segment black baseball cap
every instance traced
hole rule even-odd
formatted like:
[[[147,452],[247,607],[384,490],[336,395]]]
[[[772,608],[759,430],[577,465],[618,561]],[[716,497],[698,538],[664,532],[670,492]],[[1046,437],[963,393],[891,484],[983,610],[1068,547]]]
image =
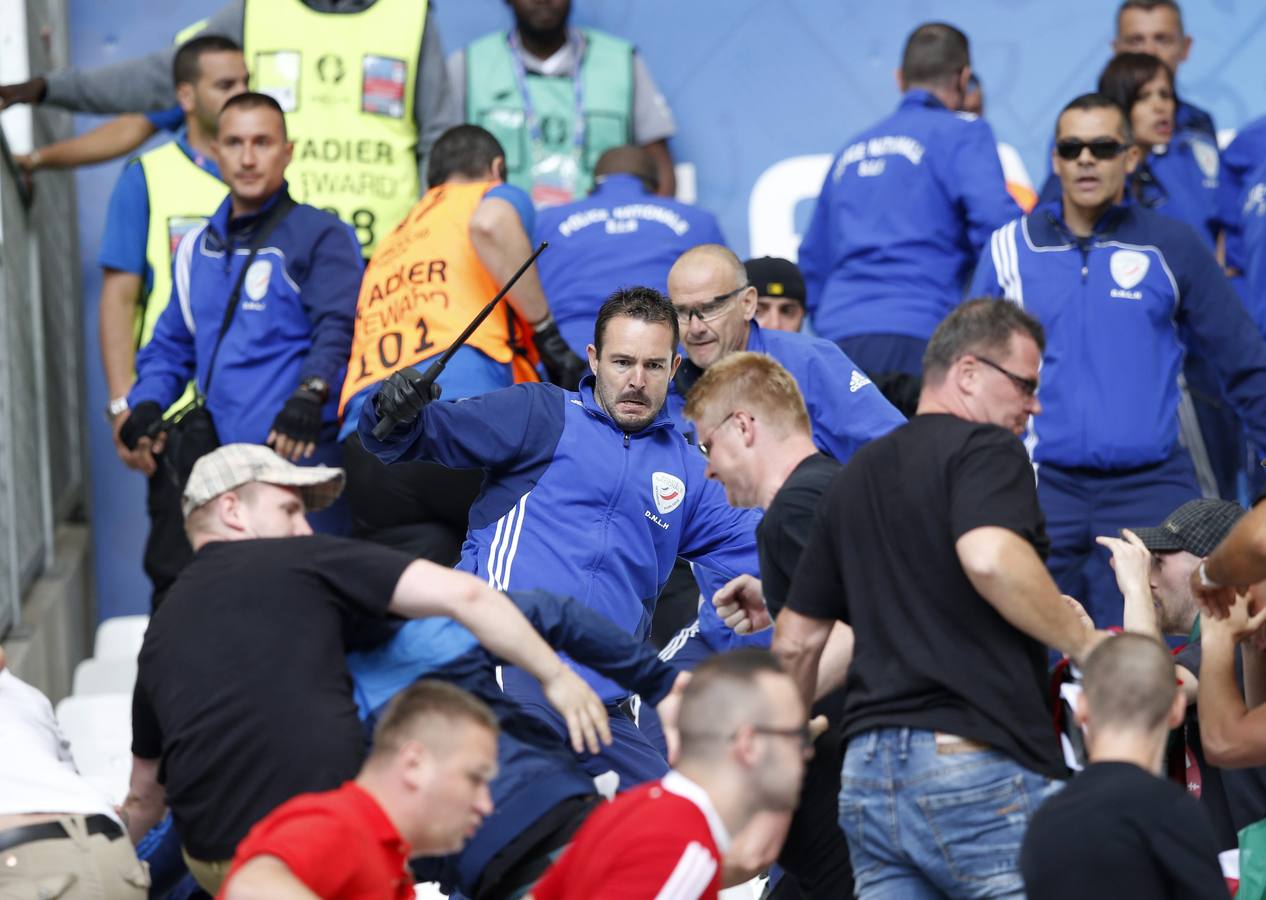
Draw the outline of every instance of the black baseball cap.
[[[1236,503],[1217,499],[1197,499],[1185,503],[1168,516],[1159,526],[1130,528],[1151,552],[1187,551],[1199,557],[1207,556],[1222,542],[1246,511]]]
[[[787,297],[804,305],[806,298],[805,286],[801,272],[795,263],[785,259],[766,256],[747,260],[744,264],[749,283],[756,288],[759,296]]]

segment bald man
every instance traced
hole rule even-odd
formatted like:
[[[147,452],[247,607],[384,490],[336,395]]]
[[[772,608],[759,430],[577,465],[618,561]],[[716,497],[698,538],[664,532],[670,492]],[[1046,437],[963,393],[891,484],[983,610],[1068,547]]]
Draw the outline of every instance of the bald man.
[[[1073,897],[1091,900],[1125,897],[1226,898],[1227,892],[1221,873],[1212,825],[1204,808],[1180,786],[1161,777],[1162,760],[1170,730],[1183,723],[1186,700],[1177,686],[1175,665],[1168,650],[1151,636],[1127,633],[1103,641],[1087,659],[1077,718],[1087,732],[1090,765],[1037,810],[1025,835],[1020,862],[1029,900],[1062,900]]]
[[[600,157],[595,168],[595,185],[589,197],[537,212],[535,239],[548,241],[551,247],[537,262],[541,282],[565,341],[582,357],[591,338],[598,307],[615,288],[643,284],[664,293],[668,271],[681,252],[702,243],[724,243],[717,221],[710,213],[670,198],[656,196],[658,173],[654,158],[643,148],[629,145],[612,148]]]
[[[689,436],[695,434],[682,415],[686,393],[708,367],[730,353],[743,350],[769,354],[791,373],[805,399],[816,446],[841,462],[846,462],[861,445],[892,430],[906,421],[862,372],[834,343],[804,334],[764,330],[755,321],[758,293],[749,282],[743,262],[729,249],[718,244],[706,244],[685,251],[672,266],[668,276],[668,292],[678,316],[686,356],[674,379],[667,406],[678,428]]]
[[[740,833],[760,812],[788,815],[796,807],[810,739],[805,707],[794,685],[767,652],[749,649],[717,656],[699,668],[685,688],[679,715],[681,749],[675,768],[663,778],[626,793],[591,815],[568,849],[533,889],[534,900],[575,900],[603,896],[715,899],[722,884],[721,859],[731,836]]]

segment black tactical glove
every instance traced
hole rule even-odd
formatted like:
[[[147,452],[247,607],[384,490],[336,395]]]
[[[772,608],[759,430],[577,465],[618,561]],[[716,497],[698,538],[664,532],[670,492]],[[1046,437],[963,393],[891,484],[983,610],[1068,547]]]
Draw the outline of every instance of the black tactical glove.
[[[550,315],[543,323],[534,326],[533,341],[547,374],[549,381],[567,390],[577,390],[580,381],[589,371],[588,363],[573,352],[562,337],[556,323]]]
[[[306,387],[300,387],[288,398],[270,426],[270,432],[285,436],[300,444],[315,443],[318,439],[322,423],[322,409],[324,401],[320,394]]]
[[[121,427],[119,433],[120,440],[128,450],[135,450],[141,437],[153,437],[159,431],[163,416],[163,410],[156,401],[145,401],[132,408],[128,417]]]
[[[426,382],[420,372],[410,366],[394,373],[384,381],[373,399],[375,410],[380,420],[389,421],[395,426],[412,423],[427,404],[441,397],[441,388],[438,384]]]

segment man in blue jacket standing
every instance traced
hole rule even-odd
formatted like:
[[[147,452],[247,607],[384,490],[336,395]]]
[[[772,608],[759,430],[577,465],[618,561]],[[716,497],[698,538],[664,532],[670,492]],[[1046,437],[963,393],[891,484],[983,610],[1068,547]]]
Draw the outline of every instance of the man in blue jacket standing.
[[[327,212],[301,203],[276,218],[278,204],[292,205],[283,176],[293,152],[280,106],[268,95],[244,92],[228,101],[221,112],[216,146],[222,174],[231,192],[208,221],[181,239],[173,269],[174,296],[159,318],[152,338],[137,357],[137,380],[127,397],[131,413],[120,429],[120,457],[132,468],[153,467],[147,460],[164,449],[165,435],[150,437],[193,376],[222,443],[267,443],[285,458],[305,464],[338,464],[342,453],[336,441],[338,396],[330,387],[341,384],[349,352],[362,265],[359,247],[349,227]],[[345,502],[313,516],[313,525],[325,532],[344,533],[348,526]],[[246,272],[242,274],[259,228],[270,226]],[[228,301],[240,280],[237,307],[230,321],[226,319]]]
[[[677,432],[663,407],[669,381],[679,365],[677,315],[661,293],[645,287],[616,291],[600,309],[588,355],[591,371],[575,393],[544,383],[523,384],[456,402],[432,402],[432,392],[412,368],[395,372],[363,407],[358,431],[365,447],[386,463],[423,458],[453,468],[485,469],[484,487],[473,505],[459,569],[479,575],[501,590],[546,590],[569,596],[599,612],[640,641],[647,635],[655,602],[678,556],[703,564],[727,578],[758,571],[753,516],[728,506],[721,487],[705,478],[703,457]],[[619,708],[629,692],[591,669],[572,662],[611,708],[614,744],[596,756],[581,758],[591,775],[614,769],[625,787],[664,775],[668,763]],[[523,673],[508,667],[503,672],[504,690],[562,736],[566,727]],[[383,416],[398,424],[384,440],[375,439],[373,431]]]
[[[1061,184],[1062,198],[995,231],[977,269],[972,293],[1005,297],[1021,305],[1046,327],[1047,344],[1042,363],[1042,421],[1032,420],[1026,441],[1037,471],[1040,497],[1052,545],[1047,564],[1063,592],[1081,599],[1099,627],[1121,624],[1121,609],[1106,555],[1095,549],[1094,536],[1116,533],[1134,521],[1160,520],[1170,510],[1199,495],[1189,454],[1178,444],[1179,374],[1185,350],[1179,331],[1192,337],[1192,351],[1209,360],[1250,436],[1260,444],[1266,437],[1266,347],[1210,251],[1189,226],[1125,201],[1125,178],[1139,160],[1128,122],[1117,105],[1101,94],[1086,94],[1068,103],[1058,119],[1052,164]],[[1020,390],[1032,392],[1035,385],[1000,370]]]
[[[903,96],[898,111],[848,142],[832,163],[798,254],[808,293],[808,309],[814,332],[837,343],[872,378],[887,372],[920,373],[924,346],[939,322],[960,302],[971,268],[991,231],[1020,213],[1007,191],[992,131],[986,121],[961,111],[971,70],[967,37],[951,25],[937,23],[920,25],[907,39],[899,80]]]
[[[713,214],[670,198],[657,196],[658,178],[654,157],[642,147],[622,146],[604,152],[595,166],[595,187],[587,198],[540,210],[536,216],[536,241],[549,241],[550,249],[537,263],[541,283],[563,337],[574,352],[582,356],[592,336],[597,311],[614,286],[643,285],[665,293],[668,271],[682,252],[698,244],[725,243]]]

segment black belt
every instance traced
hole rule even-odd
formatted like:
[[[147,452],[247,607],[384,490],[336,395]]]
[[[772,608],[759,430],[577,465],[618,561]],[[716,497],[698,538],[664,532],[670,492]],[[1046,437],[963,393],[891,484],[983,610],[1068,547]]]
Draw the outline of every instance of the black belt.
[[[67,838],[71,836],[60,822],[53,821],[8,829],[0,832],[0,852],[20,845],[45,840]],[[104,834],[112,841],[124,835],[124,830],[116,821],[103,814],[95,814],[84,818],[88,835]]]

